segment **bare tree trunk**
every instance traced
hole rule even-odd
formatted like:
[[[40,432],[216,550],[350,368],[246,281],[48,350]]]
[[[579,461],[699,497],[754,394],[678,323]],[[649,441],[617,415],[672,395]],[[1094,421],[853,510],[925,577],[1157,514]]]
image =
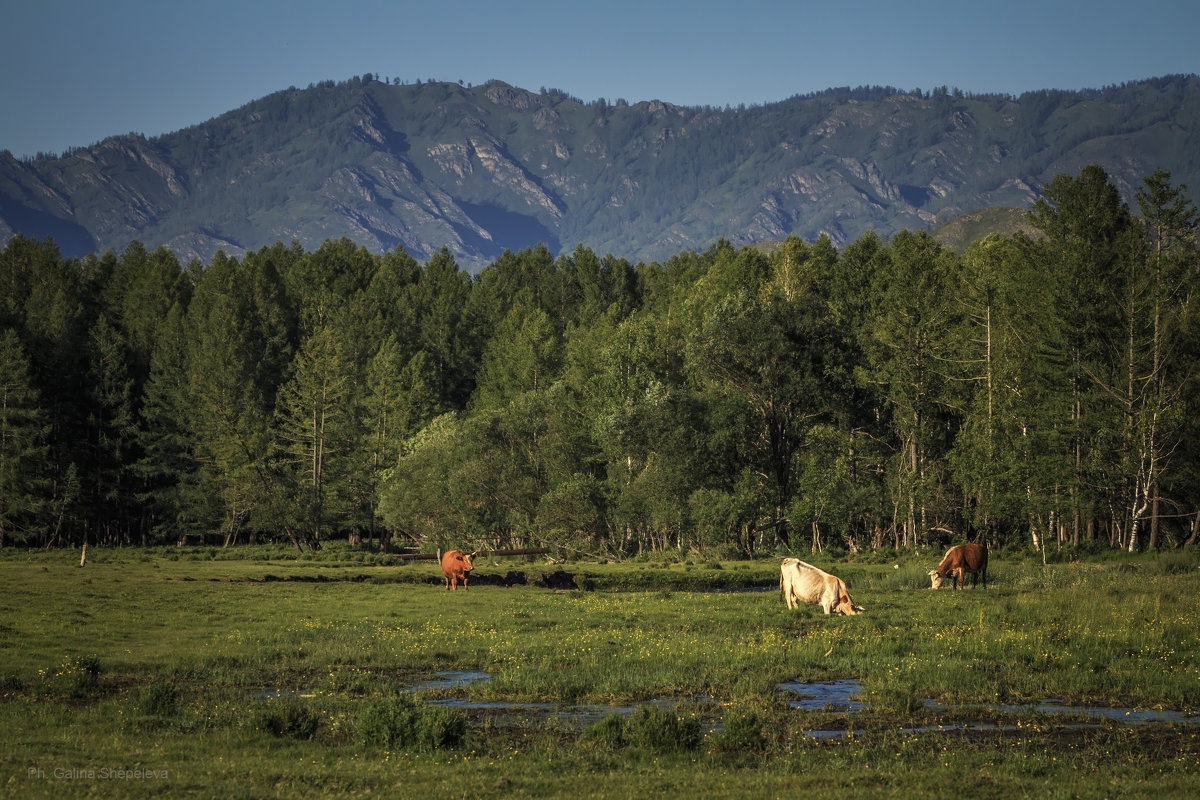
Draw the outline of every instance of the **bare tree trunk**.
[[[1160,500],[1159,490],[1156,483],[1152,487],[1150,514],[1150,528],[1148,546],[1149,550],[1154,551],[1158,549],[1160,533],[1160,512],[1159,508]]]
[[[1200,534],[1200,510],[1197,510],[1191,528],[1191,533],[1188,539],[1184,542],[1184,546],[1189,546],[1195,544]]]

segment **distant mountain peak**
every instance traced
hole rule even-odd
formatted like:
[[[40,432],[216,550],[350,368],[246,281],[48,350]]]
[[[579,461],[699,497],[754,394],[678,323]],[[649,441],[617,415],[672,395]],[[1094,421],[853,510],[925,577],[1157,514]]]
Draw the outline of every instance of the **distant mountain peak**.
[[[737,246],[795,235],[810,241],[823,234],[841,245],[870,230],[884,236],[989,207],[1027,208],[1049,180],[1096,162],[1128,197],[1159,166],[1171,170],[1174,182],[1200,188],[1194,156],[1200,124],[1200,78],[1171,76],[1084,92],[1046,91],[1010,96],[904,92],[888,88],[838,89],[737,110],[678,106],[665,101],[585,103],[556,90],[530,91],[495,80],[471,88],[454,83],[391,84],[358,78],[274,93],[206,122],[159,137],[119,136],[58,156],[21,161],[0,153],[0,236],[53,237],[66,256],[123,248],[131,240],[206,261],[219,249],[231,255],[295,239],[308,249],[344,236],[378,253],[400,247],[421,258],[445,247],[467,269],[478,269],[504,252],[544,243],[554,252],[580,244],[636,261],[665,259],[684,249],[703,249],[722,238]]]

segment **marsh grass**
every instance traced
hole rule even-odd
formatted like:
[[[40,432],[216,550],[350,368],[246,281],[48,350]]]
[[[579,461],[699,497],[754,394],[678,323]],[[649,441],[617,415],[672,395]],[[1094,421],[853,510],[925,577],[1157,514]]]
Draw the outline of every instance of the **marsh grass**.
[[[357,732],[359,741],[370,746],[400,749],[433,750],[459,747],[467,732],[467,720],[463,712],[450,708],[426,704],[410,696],[398,695],[370,701],[359,716]]]
[[[301,698],[290,695],[283,695],[263,700],[256,704],[252,720],[253,726],[259,730],[264,731],[277,738],[291,738],[301,740],[312,739],[316,734],[320,725],[320,717],[313,707]]]
[[[994,704],[1030,704],[1050,696],[1077,703],[1198,711],[1200,646],[1195,607],[1200,574],[1194,552],[1051,564],[994,554],[988,589],[930,590],[926,574],[934,554],[823,565],[846,579],[866,615],[828,618],[813,606],[788,612],[775,590],[779,561],[565,565],[592,590],[555,592],[533,586],[444,592],[432,564],[380,565],[347,549],[305,559],[277,550],[107,551],[97,548],[84,569],[71,553],[4,551],[0,562],[0,782],[12,796],[195,794],[210,796],[291,796],[313,789],[347,796],[488,794],[503,784],[543,798],[579,793],[571,775],[587,775],[590,797],[690,791],[709,797],[778,796],[819,783],[849,797],[907,796],[954,786],[963,772],[978,776],[977,796],[1098,794],[1137,797],[1149,784],[1162,796],[1187,796],[1200,787],[1200,731],[1193,727],[1104,725],[1079,731],[1030,710],[985,736],[903,733],[917,727],[954,726],[960,717],[925,705],[937,700],[973,721],[997,719]],[[536,720],[500,721],[428,703],[449,694],[503,702],[654,704],[581,731]],[[776,691],[782,681],[847,679],[859,680],[866,711],[851,718],[835,710],[795,713]],[[493,679],[453,692],[410,693],[419,679],[447,669],[485,670]],[[169,778],[110,783],[85,775],[106,765],[167,771]],[[86,777],[55,779],[53,771],[67,768]]]

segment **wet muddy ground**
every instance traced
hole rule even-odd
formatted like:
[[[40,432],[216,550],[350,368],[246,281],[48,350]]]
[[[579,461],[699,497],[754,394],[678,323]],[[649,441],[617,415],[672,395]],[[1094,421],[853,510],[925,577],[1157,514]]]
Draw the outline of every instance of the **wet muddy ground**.
[[[1001,704],[951,707],[925,698],[920,704],[939,722],[892,729],[903,735],[964,735],[984,737],[1029,731],[1029,716],[1064,733],[1086,732],[1113,723],[1151,727],[1200,725],[1200,715],[1171,710],[1069,705],[1051,698],[1024,705]],[[476,670],[438,672],[426,677],[414,677],[406,691],[431,695],[426,702],[462,710],[473,722],[495,725],[551,724],[566,728],[587,728],[611,714],[629,715],[645,704],[674,709],[679,702],[665,697],[634,704],[570,704],[476,700],[469,697],[470,687],[493,679],[490,673]],[[870,710],[860,698],[861,686],[856,679],[812,682],[792,681],[779,684],[780,697],[795,711],[823,715],[805,735],[822,740],[859,735],[865,731],[855,727],[854,721]],[[701,698],[689,701],[688,708],[711,721],[714,729],[719,729],[723,711],[715,699]],[[312,696],[311,692],[270,689],[256,693],[256,697]]]

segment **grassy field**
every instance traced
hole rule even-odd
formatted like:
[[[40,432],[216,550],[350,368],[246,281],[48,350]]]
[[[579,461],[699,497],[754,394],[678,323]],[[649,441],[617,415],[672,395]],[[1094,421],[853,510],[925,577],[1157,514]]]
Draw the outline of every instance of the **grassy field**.
[[[1032,704],[1050,697],[1068,704],[1200,712],[1200,570],[1195,552],[1054,563],[994,553],[988,589],[930,591],[925,575],[941,553],[868,563],[816,563],[848,580],[865,615],[827,618],[814,605],[789,613],[775,590],[779,561],[555,565],[514,558],[480,560],[471,590],[446,593],[433,562],[405,563],[335,545],[305,558],[279,547],[93,550],[81,569],[77,551],[0,551],[0,794],[13,797],[366,797],[632,797],[692,792],[708,797],[782,797],[819,788],[845,798],[969,793],[973,797],[1194,797],[1200,790],[1200,726],[1194,718],[1167,723],[1134,723],[1046,713]],[[779,683],[856,679],[862,708],[793,709]],[[476,670],[491,677],[464,687],[411,692],[421,680],[445,670]],[[555,592],[539,584],[542,574],[569,572],[580,589]],[[602,709],[590,722],[546,712],[578,706]],[[530,585],[492,586],[484,581],[520,571]],[[450,694],[473,702],[465,707],[442,703]]]

